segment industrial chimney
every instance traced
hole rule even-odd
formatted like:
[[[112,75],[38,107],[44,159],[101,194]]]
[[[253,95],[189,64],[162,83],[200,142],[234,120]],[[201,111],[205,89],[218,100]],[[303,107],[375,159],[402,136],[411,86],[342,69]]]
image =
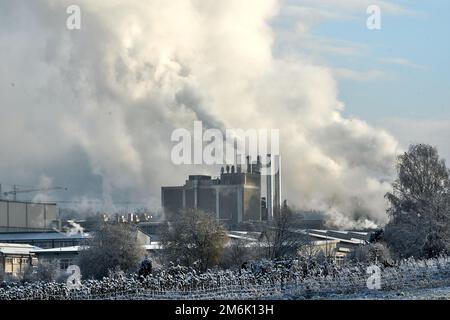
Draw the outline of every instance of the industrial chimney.
[[[266,177],[266,189],[267,195],[266,195],[268,218],[269,220],[273,219],[275,214],[279,213],[281,209],[281,163],[279,155],[274,155],[268,154],[267,157],[269,158],[268,165],[268,171]]]

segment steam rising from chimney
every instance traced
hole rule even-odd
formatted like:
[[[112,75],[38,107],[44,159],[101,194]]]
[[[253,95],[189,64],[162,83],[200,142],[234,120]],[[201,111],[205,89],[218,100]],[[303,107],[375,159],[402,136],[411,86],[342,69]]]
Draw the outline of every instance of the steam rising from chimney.
[[[192,166],[174,166],[170,160],[170,134],[176,128],[192,128],[193,120],[201,120],[211,128],[280,128],[281,153],[283,157],[283,196],[299,208],[324,210],[342,226],[386,222],[384,195],[391,185],[383,180],[391,175],[397,143],[389,134],[358,119],[342,117],[343,103],[337,99],[337,86],[330,70],[300,57],[286,57],[273,54],[274,33],[270,24],[271,19],[278,14],[279,2],[275,0],[188,1],[184,0],[77,1],[82,11],[82,29],[72,32],[65,28],[65,10],[73,1],[37,0],[8,2],[0,5],[0,44],[7,44],[8,50],[0,50],[2,80],[16,82],[14,89],[0,85],[0,96],[7,98],[1,103],[9,107],[0,118],[1,132],[22,132],[12,139],[2,134],[0,140],[3,149],[0,173],[7,175],[9,162],[27,170],[28,178],[39,176],[45,167],[47,176],[74,177],[71,190],[88,188],[87,179],[77,179],[88,166],[91,176],[101,180],[101,197],[108,202],[118,195],[146,201],[150,207],[160,206],[160,185],[177,184],[189,174],[214,172],[218,169]],[[27,150],[29,157],[17,157],[20,150]]]

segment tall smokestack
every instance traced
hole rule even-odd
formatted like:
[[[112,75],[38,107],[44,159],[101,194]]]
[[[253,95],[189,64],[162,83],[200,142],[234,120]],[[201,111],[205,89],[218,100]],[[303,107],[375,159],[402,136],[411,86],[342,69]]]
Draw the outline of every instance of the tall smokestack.
[[[271,154],[267,154],[268,162],[268,166],[267,170],[268,170],[266,177],[266,196],[267,216],[268,220],[272,220],[273,218],[273,187],[272,182],[273,178],[272,173],[272,165]]]
[[[261,159],[260,155],[257,156],[256,169],[256,173],[258,173],[258,175],[261,171]]]
[[[273,158],[274,163],[271,167],[274,175],[274,192],[273,190],[274,195],[273,202],[274,212],[277,214],[281,212],[281,201],[282,203],[281,194],[281,162],[280,155],[275,155]]]
[[[269,220],[273,219],[275,214],[279,213],[281,209],[281,163],[279,155],[275,155],[267,154],[268,159],[269,157],[268,172],[266,176],[266,189],[267,195],[266,195],[268,218]]]

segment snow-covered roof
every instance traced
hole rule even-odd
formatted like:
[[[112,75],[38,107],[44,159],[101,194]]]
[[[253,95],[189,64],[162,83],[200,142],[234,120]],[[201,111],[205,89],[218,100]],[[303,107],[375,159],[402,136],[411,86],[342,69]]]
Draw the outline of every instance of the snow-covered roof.
[[[31,251],[38,254],[55,253],[63,253],[78,252],[83,248],[89,248],[89,246],[70,246],[68,247],[67,247],[43,249],[35,247],[32,247],[37,249]],[[151,242],[150,244],[141,246],[146,250],[154,250],[161,249],[162,245],[158,242]]]
[[[315,229],[311,229],[309,230],[318,233],[326,233],[330,232],[335,233],[346,234],[344,235],[351,234],[356,234],[366,236],[370,233],[366,232],[356,231],[338,230],[331,230]]]
[[[243,236],[239,235],[235,235],[235,234],[228,233],[227,236],[232,239],[243,240],[252,242],[257,241],[257,239],[250,237]]]
[[[345,239],[339,238],[324,234],[321,234],[310,232],[305,233],[312,237],[315,237],[328,240],[339,240],[340,242],[353,244],[357,245],[364,244],[367,242],[364,240],[352,238],[350,239]]]
[[[76,252],[80,251],[81,246],[69,246],[67,247],[56,248],[42,249],[40,248],[36,250],[31,251],[38,254],[47,253],[63,253]]]
[[[36,247],[31,245],[25,244],[14,244],[0,243],[0,253],[5,254],[30,254],[30,252],[39,248]]]
[[[162,246],[160,242],[158,241],[154,241],[147,245],[143,245],[143,246],[145,249],[146,250],[157,250],[162,249]]]
[[[311,244],[314,245],[319,246],[323,245],[327,245],[331,243],[337,243],[340,241],[338,240],[315,240],[317,241],[312,241]]]

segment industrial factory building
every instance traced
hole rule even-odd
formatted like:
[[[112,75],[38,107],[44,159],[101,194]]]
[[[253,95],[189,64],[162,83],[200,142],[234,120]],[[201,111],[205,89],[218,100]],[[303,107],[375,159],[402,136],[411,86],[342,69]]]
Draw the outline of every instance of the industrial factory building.
[[[247,156],[246,171],[244,172],[241,165],[222,167],[220,177],[214,179],[210,176],[200,175],[191,175],[183,186],[167,187],[162,187],[161,194],[163,210],[167,213],[175,213],[182,209],[189,208],[197,208],[214,215],[221,221],[230,226],[235,226],[242,222],[268,220],[272,219],[274,214],[281,207],[281,187],[279,170],[271,174],[264,176],[267,184],[266,197],[262,197],[261,186],[262,180],[260,156],[253,163]],[[269,170],[273,167],[279,168],[279,156],[267,155],[270,159]]]
[[[51,230],[58,227],[58,215],[56,203],[39,203],[0,199],[0,232],[27,232],[32,231],[34,232]]]

